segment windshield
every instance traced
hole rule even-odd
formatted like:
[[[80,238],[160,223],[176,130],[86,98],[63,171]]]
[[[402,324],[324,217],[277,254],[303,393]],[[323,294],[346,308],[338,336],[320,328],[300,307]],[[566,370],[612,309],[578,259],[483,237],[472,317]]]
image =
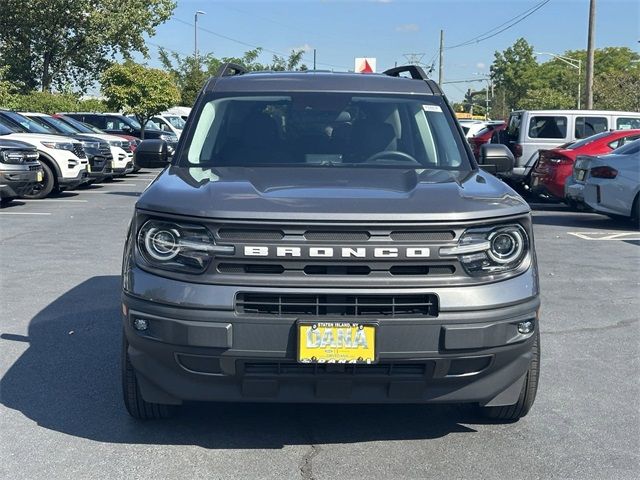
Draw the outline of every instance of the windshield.
[[[31,133],[49,134],[53,133],[57,133],[54,129],[45,127],[24,116],[14,112],[5,111],[3,114],[5,116],[13,122],[18,125],[25,131]]]
[[[105,133],[97,129],[93,129],[89,126],[77,120],[70,117],[62,116],[64,117],[52,117],[70,126],[76,130],[81,133]]]
[[[169,122],[174,128],[181,130],[183,130],[186,123],[180,116],[174,116],[164,115],[163,118]]]
[[[16,133],[17,132],[13,129],[7,127],[0,119],[0,135],[6,135],[14,133]]]
[[[186,150],[179,163],[185,166],[237,166],[246,167],[284,166],[319,167],[323,166],[424,168],[455,170],[471,170],[461,136],[457,135],[453,119],[445,114],[444,101],[439,97],[410,97],[337,93],[313,93],[301,92],[293,94],[211,97],[198,114],[195,130],[187,141]]]
[[[31,118],[36,122],[40,124],[45,127],[53,127],[53,129],[60,133],[71,135],[75,135],[79,132],[61,120],[53,117],[46,117],[36,116]]]

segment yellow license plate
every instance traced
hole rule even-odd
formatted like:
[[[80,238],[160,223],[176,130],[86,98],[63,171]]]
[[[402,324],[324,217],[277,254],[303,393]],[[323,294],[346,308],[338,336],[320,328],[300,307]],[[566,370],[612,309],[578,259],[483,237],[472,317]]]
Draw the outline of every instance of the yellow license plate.
[[[44,177],[43,171],[38,171],[36,175],[36,181],[39,182],[43,181]]]
[[[374,363],[376,359],[376,325],[348,322],[305,322],[298,324],[298,361],[304,363]]]
[[[87,172],[90,173],[92,172],[91,165],[89,164],[87,164]]]

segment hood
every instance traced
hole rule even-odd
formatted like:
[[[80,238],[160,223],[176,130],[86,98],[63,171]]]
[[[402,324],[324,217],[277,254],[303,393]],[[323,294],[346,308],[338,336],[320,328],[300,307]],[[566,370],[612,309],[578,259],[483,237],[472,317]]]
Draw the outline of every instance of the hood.
[[[95,138],[103,140],[108,142],[111,141],[115,141],[122,142],[123,139],[122,136],[116,135],[107,134],[89,133],[81,133],[77,135],[79,135],[84,137]]]
[[[17,149],[34,151],[37,150],[33,145],[22,141],[7,139],[0,136],[0,149]]]
[[[78,140],[73,138],[62,135],[47,134],[25,133],[10,133],[4,137],[23,141],[32,145],[39,147],[39,142],[64,142],[79,143]]]
[[[208,218],[282,220],[377,221],[450,221],[487,218],[529,213],[529,205],[503,182],[482,171],[462,172],[451,172],[439,170],[415,170],[375,168],[315,168],[311,167],[291,168],[245,168],[239,167],[211,169],[178,167],[172,166],[162,172],[144,192],[137,203],[137,208],[166,213]]]

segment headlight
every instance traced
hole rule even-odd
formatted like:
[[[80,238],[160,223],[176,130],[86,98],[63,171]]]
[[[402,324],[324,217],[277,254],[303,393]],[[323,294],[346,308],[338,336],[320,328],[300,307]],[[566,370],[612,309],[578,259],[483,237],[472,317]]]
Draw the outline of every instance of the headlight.
[[[38,160],[38,153],[30,151],[7,150],[5,151],[0,151],[0,162],[7,164],[21,164],[27,162],[32,162]]]
[[[85,149],[91,149],[98,150],[100,147],[100,143],[98,142],[86,141],[82,141],[81,143]]]
[[[167,142],[174,142],[174,143],[178,141],[177,136],[168,134],[161,134],[159,138]]]
[[[463,234],[456,247],[442,247],[439,252],[441,256],[456,255],[469,275],[478,276],[496,274],[511,271],[517,269],[527,256],[529,245],[527,233],[522,226],[517,224],[500,226],[492,228],[470,229]]]
[[[201,273],[205,271],[215,254],[233,254],[235,250],[233,246],[220,246],[216,245],[210,232],[203,226],[199,225],[178,223],[156,220],[147,220],[137,234],[137,243],[138,249],[145,261],[151,266],[162,269],[195,273]]]
[[[109,143],[110,146],[116,147],[120,147],[122,146],[123,142],[115,140],[110,140]]]
[[[48,148],[64,150],[73,151],[74,148],[72,143],[68,142],[41,142],[42,145]]]

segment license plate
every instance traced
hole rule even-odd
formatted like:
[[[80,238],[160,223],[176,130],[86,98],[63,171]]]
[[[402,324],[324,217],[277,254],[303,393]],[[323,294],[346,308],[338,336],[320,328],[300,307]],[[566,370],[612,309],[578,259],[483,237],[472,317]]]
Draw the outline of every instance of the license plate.
[[[299,322],[298,327],[298,361],[304,363],[364,363],[369,364],[376,362],[376,324],[368,324],[348,322]]]
[[[87,172],[90,173],[91,173],[92,169],[91,170],[91,165],[87,164]]]
[[[580,181],[584,180],[585,176],[585,170],[579,170],[577,173],[576,179],[579,181]]]
[[[42,182],[44,180],[44,176],[43,171],[38,171],[36,175],[36,181],[38,182]]]

